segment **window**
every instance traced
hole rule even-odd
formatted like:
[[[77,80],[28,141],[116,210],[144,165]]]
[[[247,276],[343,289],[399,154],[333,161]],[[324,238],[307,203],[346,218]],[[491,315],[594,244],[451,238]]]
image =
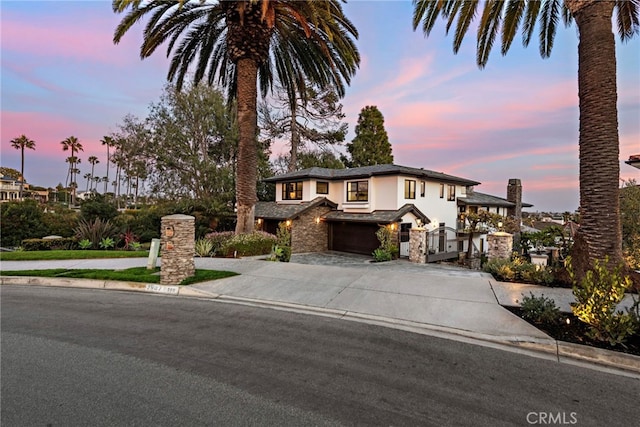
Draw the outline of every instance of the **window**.
[[[282,186],[282,200],[302,200],[303,183],[301,182],[283,183]]]
[[[425,181],[421,181],[420,184],[420,195],[421,197],[425,197],[426,191],[426,183]]]
[[[416,184],[416,180],[405,180],[404,183],[404,198],[407,199],[415,199]]]
[[[454,201],[455,199],[455,185],[448,185],[448,201]]]
[[[364,201],[368,201],[368,181],[353,181],[347,183],[347,202]]]
[[[440,185],[440,191],[439,196],[440,198],[444,198],[444,185],[442,182]]]
[[[329,188],[328,190],[329,183],[327,182],[317,182],[316,185],[316,193],[319,194],[328,194],[329,192]]]

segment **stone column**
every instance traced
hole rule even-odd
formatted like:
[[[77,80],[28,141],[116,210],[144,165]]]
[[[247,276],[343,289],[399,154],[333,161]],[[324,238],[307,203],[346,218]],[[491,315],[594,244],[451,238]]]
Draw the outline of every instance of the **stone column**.
[[[182,280],[195,274],[195,264],[194,260],[195,246],[195,218],[192,216],[178,214],[162,217],[161,222],[161,243],[162,247],[161,266],[161,285],[178,285]]]
[[[507,200],[515,205],[507,209],[507,215],[513,217],[516,223],[517,230],[515,232],[513,238],[515,245],[518,245],[520,241],[522,214],[522,185],[520,179],[513,178],[508,180],[507,195]]]
[[[487,236],[488,244],[488,260],[499,259],[509,259],[511,256],[513,245],[513,235],[505,232],[496,232]]]
[[[422,264],[426,263],[427,243],[427,234],[425,228],[411,228],[409,231],[410,235],[409,246],[409,261],[412,262]]]

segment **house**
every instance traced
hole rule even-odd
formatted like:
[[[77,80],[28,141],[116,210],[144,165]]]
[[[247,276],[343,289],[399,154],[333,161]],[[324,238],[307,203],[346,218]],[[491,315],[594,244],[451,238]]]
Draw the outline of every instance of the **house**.
[[[21,180],[17,180],[8,176],[2,176],[0,179],[0,202],[16,201],[20,200],[19,197]],[[27,190],[30,186],[25,181],[23,190]]]
[[[626,161],[624,162],[633,167],[640,169],[640,154],[635,154],[637,155],[632,155],[630,156],[628,161]]]
[[[504,199],[473,191],[473,187],[481,183],[476,181],[425,169],[386,164],[346,169],[311,168],[279,175],[263,180],[276,185],[276,202],[257,202],[255,210],[257,228],[274,234],[279,222],[285,222],[291,229],[293,253],[330,250],[367,254],[371,254],[380,244],[375,234],[382,225],[396,232],[401,256],[408,256],[409,229],[424,226],[429,230],[429,261],[458,257],[458,253],[465,250],[469,235],[464,233],[463,213],[483,208],[507,216],[508,210],[522,205]],[[484,252],[483,236],[474,236],[474,243],[480,252]]]

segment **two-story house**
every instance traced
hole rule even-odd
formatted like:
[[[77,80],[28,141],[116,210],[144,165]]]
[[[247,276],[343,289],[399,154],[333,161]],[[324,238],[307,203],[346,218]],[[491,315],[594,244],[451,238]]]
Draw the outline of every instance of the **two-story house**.
[[[366,254],[370,254],[380,245],[375,232],[382,226],[387,226],[398,233],[401,256],[408,256],[408,232],[410,228],[424,226],[430,231],[430,260],[458,257],[458,252],[464,250],[467,237],[463,238],[459,221],[461,212],[478,207],[492,208],[505,215],[516,204],[486,194],[484,198],[471,190],[480,182],[429,170],[388,164],[346,169],[311,168],[279,175],[264,180],[276,184],[276,202],[257,202],[255,214],[258,228],[274,234],[279,222],[285,221],[291,228],[293,253],[332,250]]]

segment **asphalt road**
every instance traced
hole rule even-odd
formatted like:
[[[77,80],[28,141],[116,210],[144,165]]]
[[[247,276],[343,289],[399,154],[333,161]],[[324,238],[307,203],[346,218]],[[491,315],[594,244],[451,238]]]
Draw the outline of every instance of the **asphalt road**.
[[[535,425],[635,426],[640,418],[640,380],[633,379],[523,355],[354,322],[209,301],[109,291],[3,286],[1,290],[1,426],[240,425],[409,425],[460,426]]]

